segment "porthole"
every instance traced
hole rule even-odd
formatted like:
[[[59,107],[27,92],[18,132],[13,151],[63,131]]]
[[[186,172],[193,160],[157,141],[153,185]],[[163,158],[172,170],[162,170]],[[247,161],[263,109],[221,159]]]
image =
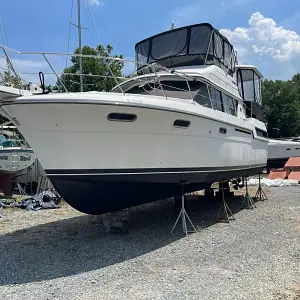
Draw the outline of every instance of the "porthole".
[[[291,150],[291,148],[287,148],[286,150]]]
[[[182,120],[178,119],[179,120],[175,120],[173,124],[174,127],[181,128],[186,128],[190,126],[190,121],[186,120]]]
[[[110,121],[128,122],[132,122],[136,120],[137,118],[138,117],[134,114],[122,113],[110,113],[107,118]]]
[[[227,129],[225,128],[220,128],[219,131],[219,133],[224,134],[228,133],[227,132]]]
[[[299,150],[300,148],[295,148],[295,150]]]

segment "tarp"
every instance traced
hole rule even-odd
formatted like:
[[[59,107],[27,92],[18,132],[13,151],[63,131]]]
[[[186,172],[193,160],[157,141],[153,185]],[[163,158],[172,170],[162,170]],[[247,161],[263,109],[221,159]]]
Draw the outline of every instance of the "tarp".
[[[7,199],[0,200],[0,208],[5,207],[16,207],[24,209],[31,211],[36,211],[42,209],[48,209],[59,208],[58,204],[60,203],[62,199],[59,195],[54,193],[50,191],[44,191],[32,197],[27,197],[22,200],[23,201],[17,202],[14,200],[5,200]]]
[[[270,180],[270,179],[265,178],[261,178],[261,185],[263,186],[274,187],[293,186],[299,186],[298,181],[298,180],[279,179]],[[250,186],[256,186],[260,183],[259,182],[258,178],[252,178],[248,180],[247,183]]]

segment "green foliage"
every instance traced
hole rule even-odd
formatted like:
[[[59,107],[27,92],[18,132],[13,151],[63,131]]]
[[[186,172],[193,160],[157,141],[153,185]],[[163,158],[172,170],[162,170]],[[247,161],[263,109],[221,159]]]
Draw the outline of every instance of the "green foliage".
[[[10,86],[17,88],[20,87],[20,81],[17,77],[13,75],[9,72],[8,71],[4,71],[1,77],[2,79],[2,84]]]
[[[276,81],[268,80],[264,80],[262,86],[262,95],[263,99],[265,118],[268,124],[268,131],[269,137],[277,137],[277,130],[273,128],[279,128],[279,136],[286,137],[296,136],[300,135],[300,74],[296,74],[291,80],[286,81],[274,80]]]
[[[109,91],[117,84],[114,78],[104,77],[94,76],[96,77],[88,76],[83,76],[83,85],[84,91]],[[80,77],[77,75],[69,75],[65,73],[79,74],[79,57],[72,56],[71,60],[72,64],[70,67],[65,68],[64,73],[61,77],[67,89],[72,92],[76,92],[80,91]],[[111,76],[109,69],[106,64],[104,59],[92,58],[94,57],[88,58],[84,57],[82,58],[83,70],[83,74],[88,74],[104,76]],[[117,55],[111,56],[113,48],[112,46],[108,45],[106,47],[99,45],[95,48],[94,48],[85,45],[82,49],[82,54],[87,55],[97,55],[105,57],[110,57],[123,58],[122,55]],[[122,61],[118,61],[106,60],[107,63],[110,63],[110,68],[116,77],[122,77],[122,69],[124,64]],[[74,53],[79,55],[79,49],[77,48]],[[58,80],[57,85],[61,90],[61,85]]]

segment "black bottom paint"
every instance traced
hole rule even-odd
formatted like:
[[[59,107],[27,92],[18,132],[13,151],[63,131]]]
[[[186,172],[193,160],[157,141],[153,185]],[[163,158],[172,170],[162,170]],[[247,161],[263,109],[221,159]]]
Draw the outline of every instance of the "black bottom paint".
[[[196,191],[210,187],[212,183],[217,181],[261,173],[265,166],[256,166],[250,169],[228,170],[211,172],[207,171],[184,173],[154,173],[150,174],[140,173],[123,174],[109,173],[104,174],[99,171],[99,175],[90,173],[90,170],[85,170],[86,176],[83,170],[73,170],[72,175],[68,175],[66,170],[60,170],[64,174],[59,175],[59,170],[48,170],[46,171],[58,192],[68,204],[79,211],[89,214],[101,214],[118,210],[170,197],[181,194],[181,190],[180,181],[186,181],[190,183],[183,188],[185,193]]]
[[[267,162],[267,168],[268,170],[272,169],[283,168],[286,162],[287,162],[289,158],[282,158],[278,159],[269,159]]]

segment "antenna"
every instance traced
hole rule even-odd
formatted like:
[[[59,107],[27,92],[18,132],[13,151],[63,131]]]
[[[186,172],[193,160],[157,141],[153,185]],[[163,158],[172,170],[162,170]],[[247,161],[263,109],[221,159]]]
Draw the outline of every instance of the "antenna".
[[[171,27],[170,28],[171,30],[175,29],[175,27],[176,19],[175,21],[171,23]]]
[[[81,21],[80,4],[80,0],[77,1],[78,11],[78,34],[79,50],[79,54],[81,55],[82,53],[82,42],[81,25]],[[79,57],[79,68],[80,86],[80,91],[83,92],[83,86],[82,67],[82,56],[80,56]]]

